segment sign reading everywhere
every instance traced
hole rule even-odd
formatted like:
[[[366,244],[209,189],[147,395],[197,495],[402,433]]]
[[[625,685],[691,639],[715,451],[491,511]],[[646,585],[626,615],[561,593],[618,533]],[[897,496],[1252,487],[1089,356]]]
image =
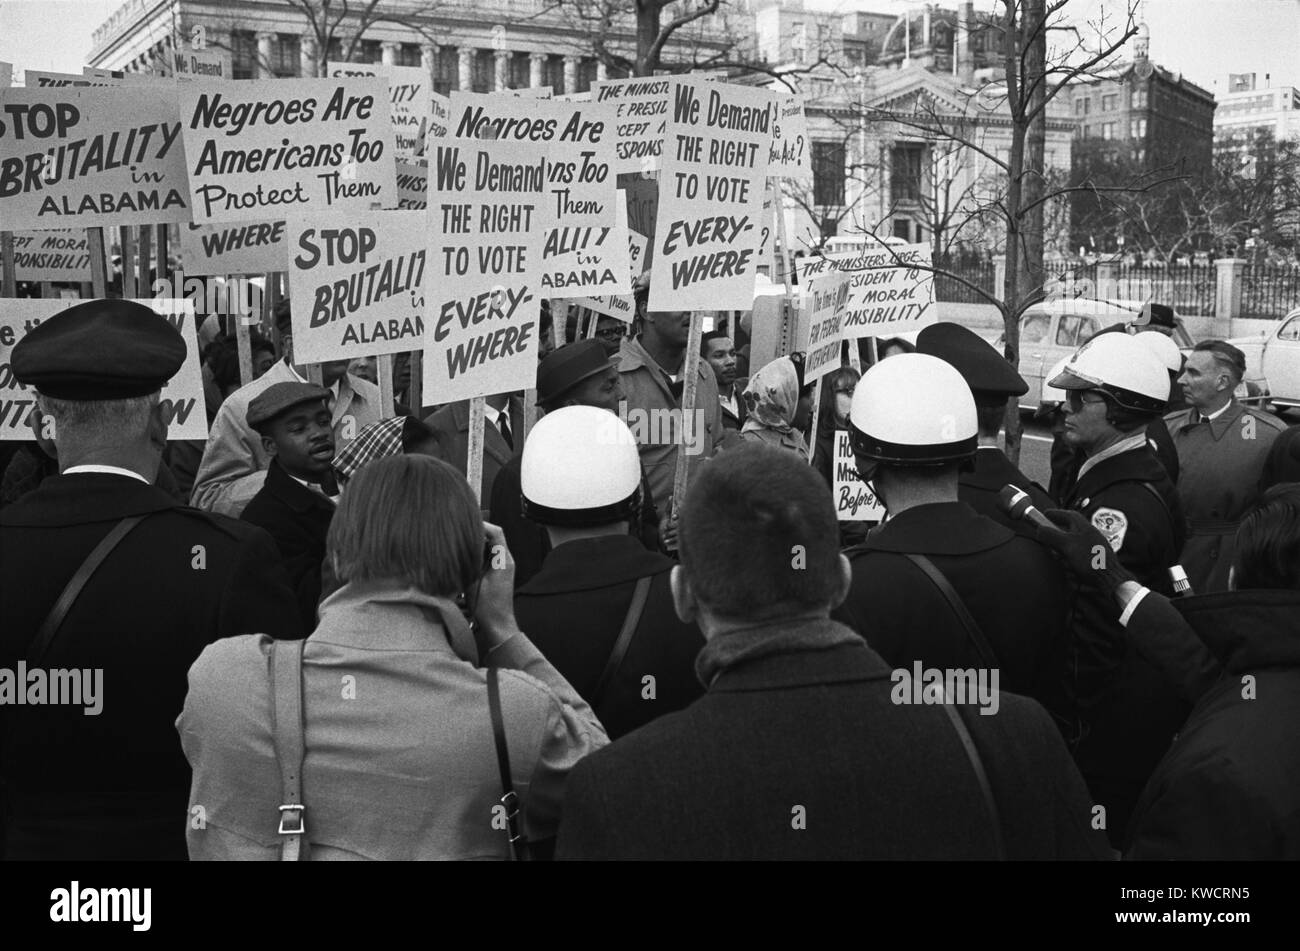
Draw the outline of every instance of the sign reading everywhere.
[[[0,91],[0,219],[5,229],[50,229],[62,226],[91,227],[182,222],[191,218],[174,90],[159,85],[104,88],[12,88]]]
[[[92,280],[88,237],[85,230],[60,229],[47,231],[24,231],[13,233],[15,280],[27,282],[79,282]]]
[[[327,63],[327,74],[332,77],[381,76],[388,82],[391,120],[394,134],[394,157],[408,160],[420,153],[433,108],[431,82],[428,71],[419,67],[407,67],[376,64]]]
[[[547,147],[538,143],[452,138],[429,141],[430,163],[428,220],[430,249],[425,281],[426,321],[423,390],[427,402],[446,402],[529,388],[535,385],[540,304],[541,223],[546,197]]]
[[[857,470],[849,432],[839,429],[835,433],[834,471],[834,494],[838,521],[881,521],[885,513],[884,507],[867,483],[862,480]]]
[[[804,377],[805,384],[813,382],[840,366],[842,337],[841,326],[850,290],[850,275],[836,271],[829,271],[812,278],[806,287],[803,308],[808,310],[808,319],[800,321],[800,329],[806,332],[806,338],[798,341],[795,350],[805,352]]]
[[[208,428],[193,306],[189,300],[158,299],[137,301],[152,309],[179,331],[185,342],[187,353],[181,368],[161,391],[160,404],[169,440],[203,440],[207,438]],[[76,303],[61,299],[0,299],[0,396],[0,441],[34,441],[37,435],[28,419],[36,406],[36,391],[13,379],[10,369],[12,348],[44,320],[66,309]]]
[[[233,82],[220,84],[190,83],[177,85],[195,223],[260,220],[316,211],[350,212],[397,205],[396,178],[386,81],[376,76],[344,79],[283,79]],[[129,95],[140,96],[144,90],[132,89]]]
[[[295,216],[288,221],[290,251],[288,272],[292,312],[294,356],[306,364],[418,349],[422,345],[426,254],[425,212],[392,210],[350,214],[342,224],[336,215]]]
[[[183,270],[192,275],[255,274],[286,270],[288,251],[285,221],[239,222],[200,225],[190,224],[179,226]]]
[[[920,243],[831,255],[802,262],[801,280],[806,281],[834,269],[851,273],[851,290],[842,327],[844,338],[849,340],[867,337],[889,337],[916,331],[937,321],[937,314],[934,302],[933,273],[927,269],[931,262],[931,245]]]
[[[779,104],[775,96],[766,90],[678,79],[673,88],[673,101],[665,139],[657,223],[655,228],[649,306],[654,311],[745,309],[752,308],[773,122]]]

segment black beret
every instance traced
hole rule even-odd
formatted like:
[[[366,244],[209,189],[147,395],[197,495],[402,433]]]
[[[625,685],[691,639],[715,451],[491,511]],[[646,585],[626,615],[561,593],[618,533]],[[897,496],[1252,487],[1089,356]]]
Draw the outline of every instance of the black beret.
[[[619,366],[619,357],[610,358],[602,343],[595,339],[584,339],[555,349],[538,364],[537,385],[537,399],[539,403],[548,404],[582,381],[613,366]]]
[[[941,322],[924,327],[917,336],[916,351],[942,359],[956,369],[968,384],[978,404],[989,405],[1004,402],[1008,396],[1021,396],[1028,391],[1027,383],[992,345],[968,328],[952,322]]]
[[[280,382],[269,387],[250,401],[246,415],[247,424],[254,429],[270,421],[285,411],[304,403],[325,401],[329,395],[329,391],[315,384],[295,382]]]
[[[33,386],[41,393],[52,398],[79,401],[108,401],[142,396],[157,392],[180,370],[188,349],[178,330],[148,307],[132,300],[85,300],[41,322],[13,347],[10,364],[17,381]]]
[[[1167,305],[1151,302],[1144,305],[1139,318],[1135,323],[1144,326],[1162,326],[1171,329],[1175,328],[1175,315],[1173,309]]]

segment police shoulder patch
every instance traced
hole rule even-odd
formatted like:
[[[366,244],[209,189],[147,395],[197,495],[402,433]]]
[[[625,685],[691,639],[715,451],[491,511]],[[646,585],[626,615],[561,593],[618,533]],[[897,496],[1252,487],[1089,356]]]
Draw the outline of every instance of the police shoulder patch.
[[[1119,552],[1126,536],[1128,525],[1128,517],[1120,510],[1104,507],[1100,507],[1091,515],[1091,524],[1105,536],[1113,551]]]

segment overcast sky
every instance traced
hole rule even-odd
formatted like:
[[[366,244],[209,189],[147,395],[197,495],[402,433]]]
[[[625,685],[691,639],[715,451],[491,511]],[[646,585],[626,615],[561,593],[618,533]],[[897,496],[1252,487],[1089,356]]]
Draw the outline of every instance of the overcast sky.
[[[1145,0],[1145,17],[1151,31],[1151,56],[1159,65],[1185,73],[1191,80],[1212,91],[1224,92],[1227,73],[1257,72],[1261,86],[1268,72],[1274,85],[1300,85],[1300,0]],[[51,71],[80,72],[91,44],[91,32],[122,5],[122,0],[0,0],[0,60],[11,62],[18,68],[32,67]],[[891,12],[924,5],[918,0],[806,0],[807,7],[845,12],[857,9]],[[1122,0],[1073,0],[1071,5],[1091,16],[1099,8],[1123,10]],[[991,8],[994,0],[979,0],[978,7]],[[940,6],[956,6],[956,0],[948,0]]]

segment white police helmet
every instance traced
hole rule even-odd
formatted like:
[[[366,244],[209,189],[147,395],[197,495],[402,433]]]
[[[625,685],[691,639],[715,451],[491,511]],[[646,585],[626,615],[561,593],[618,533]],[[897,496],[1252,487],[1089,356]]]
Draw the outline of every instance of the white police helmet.
[[[1140,342],[1150,350],[1164,365],[1169,372],[1180,372],[1182,368],[1183,358],[1182,354],[1176,343],[1168,335],[1155,331],[1145,331],[1134,335],[1134,339]]]
[[[1051,385],[1066,390],[1095,390],[1107,395],[1119,406],[1128,410],[1146,413],[1158,413],[1164,410],[1170,392],[1170,381],[1164,365],[1147,346],[1127,334],[1111,332],[1099,334],[1079,348],[1071,358],[1065,369],[1049,381]]]
[[[526,441],[521,463],[522,515],[539,524],[578,527],[607,524],[631,518],[641,504],[641,468],[636,440],[626,425],[617,415],[596,407],[575,405],[548,412],[533,428]]]
[[[900,466],[936,466],[971,458],[976,449],[978,432],[976,405],[968,384],[952,365],[935,357],[919,353],[901,354],[875,364],[865,373],[854,391],[850,419],[853,450],[860,459]]]

